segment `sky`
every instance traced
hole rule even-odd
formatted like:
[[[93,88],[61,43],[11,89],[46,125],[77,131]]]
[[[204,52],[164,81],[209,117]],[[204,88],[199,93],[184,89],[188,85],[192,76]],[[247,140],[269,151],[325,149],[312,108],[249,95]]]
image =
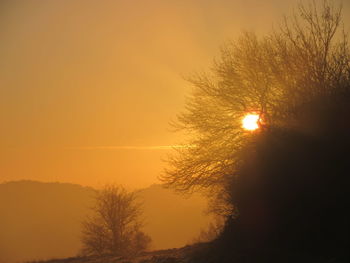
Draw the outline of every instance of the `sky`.
[[[171,151],[170,146],[180,144],[184,138],[180,134],[172,132],[169,124],[184,107],[186,97],[192,88],[183,78],[193,72],[207,70],[218,53],[220,46],[229,39],[235,39],[244,29],[259,33],[269,32],[273,24],[278,24],[283,14],[289,14],[299,0],[179,0],[175,1],[161,0],[1,0],[0,7],[0,182],[27,179],[34,180],[67,182],[98,187],[106,183],[119,183],[131,188],[145,187],[158,181],[158,177],[167,163],[162,162]],[[350,18],[350,3],[343,1],[346,26]]]

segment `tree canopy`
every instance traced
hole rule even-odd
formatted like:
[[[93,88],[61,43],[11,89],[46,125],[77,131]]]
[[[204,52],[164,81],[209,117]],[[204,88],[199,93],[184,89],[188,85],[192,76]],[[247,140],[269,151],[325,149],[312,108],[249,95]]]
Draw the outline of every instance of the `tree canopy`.
[[[221,49],[221,55],[215,62],[210,72],[195,74],[188,78],[193,87],[193,92],[187,103],[186,108],[178,117],[175,127],[189,134],[191,138],[169,158],[169,167],[161,178],[169,186],[181,191],[190,192],[198,189],[208,191],[220,188],[235,175],[241,161],[242,152],[246,151],[248,146],[254,139],[256,132],[246,132],[241,127],[241,121],[245,114],[253,112],[261,117],[261,130],[276,127],[283,129],[300,129],[299,118],[303,113],[300,109],[305,105],[319,98],[326,98],[321,103],[327,103],[327,98],[350,91],[350,56],[347,36],[342,26],[341,7],[335,7],[331,2],[326,0],[319,4],[311,1],[309,5],[301,4],[292,15],[283,19],[279,26],[273,29],[270,33],[260,37],[251,32],[245,32],[237,39],[226,43]]]
[[[221,50],[221,55],[215,62],[210,72],[194,75],[188,79],[193,86],[193,93],[188,102],[185,111],[179,115],[176,127],[187,132],[191,137],[169,160],[170,166],[162,178],[168,186],[184,192],[199,190],[211,193],[213,211],[226,217],[225,226],[217,239],[212,242],[207,250],[203,250],[195,256],[196,262],[349,262],[349,217],[345,208],[349,206],[349,159],[348,150],[350,146],[349,134],[350,126],[346,121],[350,113],[350,55],[347,35],[342,26],[341,7],[335,7],[330,0],[300,4],[291,17],[285,17],[280,25],[269,33],[261,37],[246,31],[238,39],[226,43]],[[259,116],[258,129],[244,130],[241,123],[248,114]]]

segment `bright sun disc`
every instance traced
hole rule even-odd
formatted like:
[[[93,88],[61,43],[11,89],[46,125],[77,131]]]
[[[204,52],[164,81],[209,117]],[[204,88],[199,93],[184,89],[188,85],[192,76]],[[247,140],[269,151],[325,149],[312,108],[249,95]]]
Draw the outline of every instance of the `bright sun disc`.
[[[242,123],[242,127],[246,130],[253,131],[259,128],[259,118],[260,118],[258,114],[248,114],[243,118]]]

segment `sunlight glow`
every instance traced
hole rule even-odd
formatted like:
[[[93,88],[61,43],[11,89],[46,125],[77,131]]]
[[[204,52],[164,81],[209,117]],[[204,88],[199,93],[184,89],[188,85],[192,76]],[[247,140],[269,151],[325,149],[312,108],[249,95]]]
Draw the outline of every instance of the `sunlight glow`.
[[[242,126],[245,130],[252,131],[253,131],[259,128],[259,122],[260,116],[257,114],[247,114],[242,120]]]

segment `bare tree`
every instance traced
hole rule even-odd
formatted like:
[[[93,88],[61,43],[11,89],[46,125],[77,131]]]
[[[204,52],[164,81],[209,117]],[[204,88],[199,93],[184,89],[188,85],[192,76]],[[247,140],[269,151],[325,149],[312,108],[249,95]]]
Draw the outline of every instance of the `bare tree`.
[[[146,249],[150,246],[151,239],[140,230],[142,225],[140,218],[142,210],[140,204],[136,202],[136,197],[134,193],[130,193],[121,187],[113,185],[109,185],[97,192],[96,199],[96,204],[93,208],[93,215],[83,222],[83,233],[82,237],[83,247],[83,254],[90,255],[102,255],[106,254],[125,255],[132,253],[137,253]]]
[[[220,199],[225,200],[225,193],[218,190],[235,176],[243,155],[254,136],[241,128],[241,120],[247,112],[255,112],[262,118],[262,127],[277,126],[282,128],[294,126],[300,106],[321,95],[329,95],[349,90],[350,70],[350,58],[347,37],[341,27],[341,7],[335,8],[329,0],[321,2],[312,2],[308,5],[301,5],[291,17],[285,17],[281,25],[265,36],[259,38],[254,33],[244,32],[239,39],[227,43],[221,50],[221,56],[215,62],[211,72],[194,75],[188,79],[194,88],[192,96],[187,103],[186,110],[178,116],[178,121],[174,124],[176,128],[190,134],[190,139],[169,158],[169,167],[161,177],[167,186],[183,191],[202,190],[221,194]],[[220,211],[232,211],[232,208],[220,207]]]

